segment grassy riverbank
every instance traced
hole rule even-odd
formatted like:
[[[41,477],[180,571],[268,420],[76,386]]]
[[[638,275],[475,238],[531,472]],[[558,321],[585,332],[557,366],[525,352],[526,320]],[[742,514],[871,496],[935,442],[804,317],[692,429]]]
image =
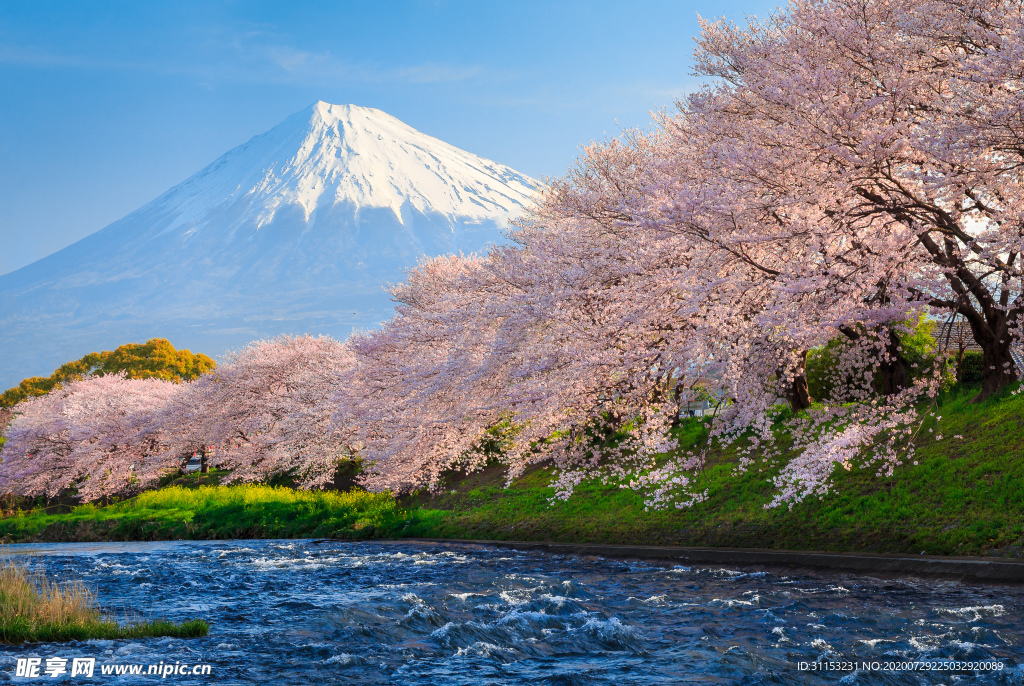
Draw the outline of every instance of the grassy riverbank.
[[[754,467],[745,474],[735,475],[735,449],[714,452],[699,485],[709,491],[707,501],[690,508],[645,512],[642,497],[630,491],[597,483],[582,484],[570,501],[551,504],[550,471],[534,470],[505,490],[503,472],[496,468],[448,481],[442,495],[421,494],[396,500],[386,495],[326,492],[308,493],[264,486],[171,487],[106,507],[83,506],[64,514],[34,513],[0,519],[0,535],[6,540],[126,540],[291,537],[389,538],[406,536],[635,544],[710,546],[1024,557],[1024,396],[1006,396],[973,406],[965,394],[946,398],[918,436],[917,465],[900,467],[892,478],[876,478],[873,469],[839,470],[834,493],[787,508],[764,509],[772,497],[774,469]],[[702,438],[702,424],[695,420],[683,428],[690,444]],[[936,442],[928,429],[946,437]]]
[[[735,450],[714,452],[700,484],[709,491],[707,501],[682,510],[644,511],[642,498],[630,491],[597,483],[584,484],[569,501],[550,506],[549,473],[529,473],[510,490],[502,490],[502,476],[498,472],[474,474],[457,484],[456,492],[414,499],[406,504],[446,511],[431,523],[431,537],[568,541],[602,543],[771,548],[778,549],[882,552],[943,555],[991,555],[1024,557],[1024,396],[1008,397],[977,405],[968,404],[968,394],[948,399],[934,413],[942,419],[927,421],[917,440],[917,465],[900,466],[892,478],[876,478],[874,468],[836,471],[834,492],[821,499],[809,499],[791,508],[765,509],[775,490],[769,481],[779,470],[755,467],[743,475],[734,475]],[[936,442],[932,435],[941,433],[945,439]]]
[[[158,637],[168,636],[182,638],[206,636],[210,625],[199,619],[177,624],[165,621],[130,620],[122,623],[111,620],[98,608],[93,593],[80,582],[57,584],[40,574],[34,574],[15,562],[8,560],[0,563],[0,643],[15,644],[30,642],[59,642],[77,640]]]
[[[124,502],[106,506],[84,505],[73,508],[70,512],[51,514],[40,510],[0,519],[0,534],[6,542],[37,541],[105,541],[327,537],[363,538],[400,535],[409,517],[390,494],[373,494],[358,490],[346,493],[297,491],[283,486],[248,485],[226,486],[198,485],[174,485],[162,489],[146,492]]]

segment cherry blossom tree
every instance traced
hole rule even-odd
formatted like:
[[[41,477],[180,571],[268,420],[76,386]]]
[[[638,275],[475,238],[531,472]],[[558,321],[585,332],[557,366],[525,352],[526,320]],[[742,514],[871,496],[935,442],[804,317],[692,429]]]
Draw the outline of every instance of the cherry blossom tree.
[[[168,437],[168,450],[185,463],[194,453],[201,453],[208,465],[232,470],[228,481],[262,481],[277,475],[292,474],[300,488],[319,488],[333,478],[339,460],[351,456],[348,447],[339,439],[336,427],[331,424],[333,409],[328,399],[337,389],[339,375],[351,362],[346,345],[329,337],[287,336],[252,343],[242,350],[228,355],[224,364],[190,384],[155,416],[149,431]]]
[[[937,391],[938,370],[911,385],[899,347],[900,328],[921,310],[965,316],[985,352],[987,375],[982,398],[1016,378],[1009,349],[1018,336],[1021,305],[1019,182],[1020,5],[997,2],[797,2],[768,22],[741,29],[725,23],[707,24],[698,51],[699,70],[719,82],[682,103],[678,115],[660,120],[668,141],[660,140],[646,190],[625,194],[602,160],[586,161],[586,171],[560,185],[556,210],[635,232],[659,231],[673,239],[662,244],[681,255],[703,245],[708,298],[727,264],[734,302],[745,304],[725,318],[706,316],[696,331],[722,341],[723,380],[735,402],[724,415],[723,433],[758,430],[750,451],[769,457],[778,454],[766,419],[772,378],[785,381],[780,391],[797,411],[810,405],[802,370],[807,350],[840,333],[854,342],[841,373],[854,379],[863,371],[880,374],[887,400],[870,399],[873,383],[866,373],[845,392],[858,406],[822,408],[791,424],[796,455],[779,476],[784,501],[820,494],[833,467],[865,453],[887,473],[910,458],[916,401]],[[699,290],[699,277],[680,280]]]
[[[1024,9],[1020,3],[989,0],[819,0],[799,1],[769,20],[741,29],[727,22],[706,23],[697,50],[698,73],[714,78],[718,85],[688,99],[673,122],[678,145],[687,149],[695,132],[709,140],[724,173],[749,187],[745,197],[771,197],[776,225],[784,232],[805,231],[809,240],[821,241],[822,255],[857,273],[867,301],[900,308],[901,303],[925,304],[936,313],[964,316],[985,356],[984,398],[1018,376],[1009,350],[1020,334],[1018,323],[1022,313],[1022,235],[1021,196],[1023,64],[1020,55]],[[818,229],[799,225],[803,214],[809,213]],[[819,289],[827,276],[807,273]]]
[[[671,150],[672,157],[656,160],[662,171],[639,204],[627,202],[605,158],[609,151],[589,150],[574,174],[557,185],[546,207],[550,216],[584,218],[641,242],[671,269],[646,272],[634,297],[645,303],[653,291],[673,293],[676,308],[659,313],[663,325],[683,321],[682,312],[693,312],[684,338],[668,343],[670,348],[684,344],[677,359],[700,360],[731,403],[722,409],[713,435],[727,442],[756,431],[740,465],[747,466],[751,454],[770,459],[779,456],[773,425],[778,397],[785,397],[795,410],[807,409],[809,401],[803,368],[807,349],[823,344],[847,328],[860,340],[845,361],[845,374],[860,380],[847,389],[843,400],[869,401],[873,384],[868,369],[886,361],[885,336],[873,338],[856,334],[866,323],[877,326],[907,317],[907,311],[885,302],[881,307],[864,295],[874,284],[862,285],[838,268],[814,283],[815,271],[831,257],[818,247],[831,237],[807,244],[806,233],[780,230],[766,209],[767,201],[751,202],[745,197],[748,189],[714,172],[719,166],[706,163],[698,139],[689,141],[697,149]],[[891,398],[854,413],[840,404],[794,419],[790,434],[796,436],[794,470],[781,478],[787,503],[817,490],[839,456],[865,449],[884,433],[892,448],[875,454],[888,470],[907,455],[899,450],[899,438],[910,432],[916,413],[907,408],[932,387],[927,382],[905,392],[888,391]],[[654,489],[655,505],[675,496],[666,485],[689,486],[701,461],[685,455],[682,460],[652,469],[630,483]],[[691,502],[695,494],[684,490],[682,502]],[[565,239],[579,246],[579,236],[572,234]],[[835,450],[840,433],[845,451]],[[804,464],[819,468],[810,477]]]
[[[517,244],[495,249],[484,258],[445,257],[429,260],[410,273],[408,282],[393,289],[398,315],[381,329],[351,341],[357,360],[339,395],[339,423],[347,424],[369,465],[369,486],[399,490],[435,484],[448,469],[481,467],[486,456],[475,448],[487,430],[506,425],[504,459],[511,479],[538,461],[553,459],[560,469],[559,492],[565,495],[600,464],[618,477],[674,445],[666,430],[678,419],[679,403],[687,401],[687,382],[697,380],[702,351],[688,348],[687,323],[679,309],[696,307],[671,289],[657,297],[650,274],[674,265],[658,264],[659,254],[646,254],[636,235],[609,233],[597,223],[569,218],[554,225],[540,215],[512,235]],[[595,451],[595,437],[624,428],[614,445]]]
[[[382,485],[434,483],[444,471],[473,458],[473,440],[505,418],[516,428],[506,455],[513,475],[542,458],[562,467],[561,493],[602,465],[647,469],[636,483],[691,483],[682,473],[700,460],[666,469],[642,462],[672,443],[664,436],[666,395],[690,388],[702,376],[731,400],[721,411],[717,436],[729,440],[755,429],[746,455],[776,456],[772,428],[779,396],[798,411],[810,408],[804,367],[807,351],[840,335],[850,339],[839,375],[853,380],[839,395],[845,401],[794,418],[795,458],[780,477],[784,502],[819,493],[832,469],[867,449],[884,474],[910,458],[905,440],[918,416],[913,405],[937,390],[936,372],[911,383],[899,344],[900,330],[924,309],[967,316],[990,361],[986,394],[1015,377],[1008,352],[1020,297],[1017,149],[1012,142],[1017,92],[1013,58],[1019,24],[1001,19],[999,3],[798,2],[763,25],[706,24],[698,51],[699,70],[719,82],[689,99],[653,133],[588,148],[578,166],[554,185],[538,209],[513,236],[518,244],[477,260],[427,263],[395,295],[404,305],[394,323],[356,342],[358,394],[345,403],[375,462]],[[638,439],[617,454],[582,439],[603,421]],[[884,399],[874,398],[874,375],[880,375]],[[372,408],[391,407],[386,418]]]
[[[301,336],[259,341],[228,357],[227,364],[191,383],[179,384],[153,379],[127,380],[123,374],[89,378],[63,385],[46,395],[17,404],[0,463],[0,491],[29,496],[57,497],[71,489],[84,501],[143,490],[170,473],[180,472],[194,454],[201,453],[209,464],[232,470],[229,480],[255,481],[290,472],[301,488],[318,488],[332,479],[339,460],[351,454],[331,422],[333,410],[328,398],[337,390],[337,377],[351,362],[345,345],[326,337]]]
[[[166,435],[147,430],[152,413],[171,403],[182,387],[171,382],[155,379],[126,379],[122,373],[79,380],[57,388],[46,395],[28,399],[15,406],[14,414],[0,458],[0,492],[29,496],[55,497],[74,489],[79,499],[87,501],[110,495],[132,493],[151,485],[178,466],[167,449]]]

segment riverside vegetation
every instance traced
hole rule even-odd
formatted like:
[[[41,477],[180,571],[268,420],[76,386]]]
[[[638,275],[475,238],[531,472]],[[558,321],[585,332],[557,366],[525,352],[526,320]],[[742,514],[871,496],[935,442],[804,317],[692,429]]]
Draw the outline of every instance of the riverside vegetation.
[[[877,477],[873,468],[836,469],[832,492],[789,507],[765,508],[775,489],[771,480],[780,468],[759,462],[738,473],[738,445],[712,450],[698,480],[708,499],[688,508],[645,511],[643,497],[633,490],[595,480],[581,484],[569,500],[554,499],[551,469],[534,469],[505,487],[504,471],[496,464],[473,474],[447,474],[441,491],[417,493],[399,498],[360,491],[300,491],[281,485],[214,485],[223,472],[179,478],[164,487],[106,507],[85,504],[62,513],[38,509],[13,513],[0,521],[0,535],[7,541],[54,541],[326,537],[355,539],[417,537],[710,546],[927,554],[1024,556],[1024,396],[1007,392],[973,404],[971,390],[959,388],[943,396],[915,437],[917,465],[899,466],[892,477]],[[689,419],[678,429],[681,451],[706,441],[707,420]]]
[[[202,637],[208,633],[209,626],[205,621],[196,619],[177,624],[162,620],[150,621],[129,618],[123,623],[118,622],[97,606],[95,595],[81,582],[77,581],[61,584],[49,580],[42,573],[34,572],[10,559],[0,561],[0,643],[15,644],[30,642],[51,642],[96,639],[114,639],[170,636],[180,638]]]

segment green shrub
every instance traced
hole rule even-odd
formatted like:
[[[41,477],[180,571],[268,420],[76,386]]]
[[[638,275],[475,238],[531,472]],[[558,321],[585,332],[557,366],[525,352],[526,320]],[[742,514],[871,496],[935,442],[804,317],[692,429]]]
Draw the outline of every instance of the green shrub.
[[[957,371],[957,379],[959,383],[969,385],[980,384],[984,379],[984,375],[983,354],[979,351],[965,351]]]

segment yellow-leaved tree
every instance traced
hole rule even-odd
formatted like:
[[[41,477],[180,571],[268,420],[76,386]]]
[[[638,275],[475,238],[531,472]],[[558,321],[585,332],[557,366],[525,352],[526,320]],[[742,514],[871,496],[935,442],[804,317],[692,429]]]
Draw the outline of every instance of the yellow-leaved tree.
[[[45,395],[59,384],[91,376],[98,376],[122,372],[130,379],[157,378],[174,382],[190,381],[214,369],[216,365],[213,359],[201,353],[193,353],[187,349],[177,350],[167,339],[155,338],[142,344],[132,343],[120,346],[115,351],[92,352],[79,359],[62,365],[48,377],[30,377],[0,395],[0,408],[8,408],[29,397]]]

